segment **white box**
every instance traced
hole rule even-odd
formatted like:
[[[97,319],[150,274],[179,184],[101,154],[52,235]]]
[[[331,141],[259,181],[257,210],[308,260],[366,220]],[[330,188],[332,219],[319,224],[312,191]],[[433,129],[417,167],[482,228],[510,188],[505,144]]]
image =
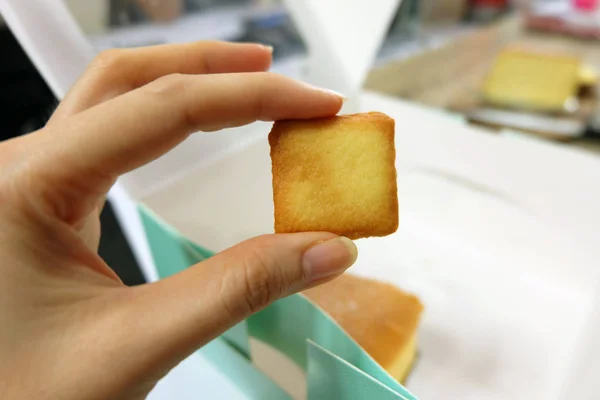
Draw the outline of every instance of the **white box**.
[[[397,160],[400,213],[400,230],[390,237],[358,240],[360,255],[353,272],[395,283],[418,294],[426,306],[421,328],[421,356],[407,387],[421,398],[500,399],[559,399],[565,384],[571,389],[577,380],[567,382],[578,343],[591,321],[593,308],[597,305],[596,290],[600,257],[595,252],[600,215],[600,185],[600,160],[590,155],[541,142],[510,136],[496,136],[406,103],[367,92],[358,101],[362,110],[382,110],[397,120]],[[273,212],[269,150],[266,138],[270,125],[263,123],[221,134],[232,138],[243,134],[250,142],[218,159],[190,169],[177,180],[140,195],[142,200],[188,237],[207,248],[218,251],[250,237],[273,231]],[[154,164],[123,178],[128,187],[151,171],[181,169],[179,151],[194,153],[195,143],[190,141]]]

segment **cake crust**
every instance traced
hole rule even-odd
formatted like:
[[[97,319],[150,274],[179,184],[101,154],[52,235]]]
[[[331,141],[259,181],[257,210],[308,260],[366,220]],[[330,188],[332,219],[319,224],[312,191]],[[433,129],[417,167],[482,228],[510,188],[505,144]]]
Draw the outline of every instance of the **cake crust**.
[[[272,162],[275,233],[288,233],[310,231],[327,231],[353,239],[374,236],[385,236],[395,232],[398,227],[398,205],[395,160],[395,124],[393,119],[379,112],[370,112],[307,120],[294,120],[276,121],[269,135],[270,153]]]

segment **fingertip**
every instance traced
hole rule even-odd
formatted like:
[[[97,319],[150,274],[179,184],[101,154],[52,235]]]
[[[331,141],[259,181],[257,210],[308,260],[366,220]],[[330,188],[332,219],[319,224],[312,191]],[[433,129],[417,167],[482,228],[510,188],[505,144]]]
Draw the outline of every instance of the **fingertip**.
[[[343,94],[331,89],[316,86],[312,85],[308,85],[311,89],[322,95],[322,99],[325,100],[327,107],[326,109],[327,111],[325,116],[334,115],[338,113],[342,108],[344,103],[347,99]]]
[[[267,45],[259,44],[259,45],[263,50],[264,51],[271,55],[272,55],[273,51],[274,51],[274,47],[269,45]]]
[[[337,114],[342,108],[347,99],[345,96],[341,95],[343,97],[339,98],[339,97],[337,98],[336,109],[335,114]]]
[[[341,93],[331,89],[324,88],[320,88],[320,90],[330,95],[335,97],[336,99],[341,100],[342,103],[346,101],[347,98],[342,94]]]
[[[332,95],[334,97],[332,101],[332,112],[330,113],[332,116],[338,114],[342,108],[344,104],[347,99],[346,97],[336,92],[333,92]]]
[[[341,105],[346,99],[346,98],[343,94],[332,89],[322,87],[314,85],[307,83],[305,83],[306,86],[312,90],[320,94],[325,95],[329,98],[334,99]]]
[[[274,47],[273,46],[260,43],[255,43],[249,42],[251,43],[235,43],[232,45],[238,49],[248,49],[254,51],[258,51],[265,56],[271,57],[273,53],[274,49]]]
[[[265,61],[263,71],[268,71],[272,63],[273,57],[273,46],[259,45],[260,48],[263,54],[263,57]]]
[[[254,72],[263,72],[268,71],[272,63],[273,46],[264,45],[259,43],[248,43],[244,44],[245,48],[250,51],[250,57],[254,59],[250,63],[255,65]]]

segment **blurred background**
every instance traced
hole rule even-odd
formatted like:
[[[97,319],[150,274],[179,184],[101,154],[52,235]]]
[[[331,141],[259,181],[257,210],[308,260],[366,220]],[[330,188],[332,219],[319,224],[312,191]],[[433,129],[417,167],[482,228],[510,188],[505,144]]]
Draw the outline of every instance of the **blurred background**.
[[[516,131],[600,155],[600,108],[596,95],[600,65],[600,0],[403,0],[387,33],[387,37],[365,82],[365,89],[401,98],[484,127],[491,134],[504,134]],[[212,39],[245,42],[260,42],[274,46],[274,71],[294,76],[302,70],[307,48],[280,0],[65,0],[96,50]],[[56,100],[12,35],[0,21],[0,71],[2,106],[0,110],[0,140],[17,136],[42,127],[56,105]],[[104,232],[101,253],[129,284],[141,283],[143,279],[122,237],[109,204],[103,216]]]
[[[600,152],[600,142],[595,141],[598,109],[595,98],[597,71],[600,67],[600,0],[403,0],[399,6],[364,88],[438,108],[493,130],[512,129]],[[293,75],[301,68],[307,49],[280,0],[91,0],[87,1],[67,0],[68,4],[96,49],[139,46],[207,39],[265,43],[274,46],[274,71]]]

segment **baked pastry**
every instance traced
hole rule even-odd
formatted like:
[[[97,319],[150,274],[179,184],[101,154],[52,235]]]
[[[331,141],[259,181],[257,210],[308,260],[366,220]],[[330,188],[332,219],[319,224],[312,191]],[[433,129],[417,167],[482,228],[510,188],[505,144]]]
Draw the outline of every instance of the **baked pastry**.
[[[272,163],[275,221],[275,233],[285,233],[311,231],[327,231],[353,239],[372,236],[384,236],[395,232],[398,227],[398,205],[395,161],[394,120],[382,113],[372,112],[307,120],[288,120],[275,122],[269,136]]]
[[[398,381],[404,382],[409,375],[417,355],[417,331],[423,307],[422,303],[416,296],[404,292],[390,284],[360,277],[346,273],[342,276],[320,286],[308,290],[302,293],[327,313],[383,368]]]

